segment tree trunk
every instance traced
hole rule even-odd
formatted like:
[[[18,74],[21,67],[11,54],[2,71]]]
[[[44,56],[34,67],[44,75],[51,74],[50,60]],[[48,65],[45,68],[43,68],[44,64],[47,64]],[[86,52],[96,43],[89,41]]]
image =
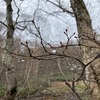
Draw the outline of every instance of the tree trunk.
[[[91,39],[95,38],[94,37],[92,26],[90,17],[86,7],[83,0],[70,0],[72,9],[73,9],[74,15],[76,19],[77,28],[78,32],[79,38],[81,45],[85,45],[86,46],[81,46],[81,50],[83,55],[83,61],[86,65],[93,57],[93,53],[92,55],[93,49],[90,47],[96,46],[96,44],[92,42],[91,43]],[[86,79],[89,80],[90,83],[88,85],[93,89],[92,96],[93,100],[100,100],[100,82],[99,80],[98,82],[99,78],[97,74],[97,71],[95,71],[99,69],[97,66],[94,65],[98,62],[94,62],[92,63],[88,66],[87,65],[86,72]],[[98,61],[99,65],[100,67],[100,64]],[[95,67],[96,70],[94,70]],[[93,81],[95,82],[90,82]],[[100,71],[99,72],[100,74]],[[94,80],[91,80],[92,79]]]
[[[11,4],[12,0],[5,0],[6,4],[6,9],[7,15],[6,19],[7,17],[7,27],[8,25],[7,29],[6,42],[5,51],[4,52],[3,61],[4,69],[6,73],[6,82],[7,80],[6,88],[7,90],[5,96],[6,100],[14,100],[15,96],[17,92],[17,84],[15,76],[15,69],[14,71],[15,68],[12,55],[11,56],[11,52],[13,52],[14,40],[13,39],[14,29],[12,16],[12,12],[13,10],[12,9],[12,5]]]

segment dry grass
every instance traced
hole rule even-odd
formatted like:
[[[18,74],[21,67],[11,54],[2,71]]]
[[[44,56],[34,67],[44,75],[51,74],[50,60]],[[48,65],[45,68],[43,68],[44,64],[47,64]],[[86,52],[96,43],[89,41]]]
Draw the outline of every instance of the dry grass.
[[[48,86],[48,90],[49,90],[58,95],[65,94],[66,94],[70,92],[70,89],[66,86],[65,82],[52,82],[50,86],[49,88]]]

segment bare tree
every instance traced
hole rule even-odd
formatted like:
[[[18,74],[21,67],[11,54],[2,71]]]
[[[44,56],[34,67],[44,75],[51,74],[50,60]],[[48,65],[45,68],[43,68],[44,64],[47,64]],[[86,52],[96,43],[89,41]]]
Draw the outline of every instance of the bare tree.
[[[12,8],[12,3],[11,5],[12,1],[13,0],[5,0],[6,6],[6,10],[7,14],[6,19],[7,17],[7,32],[6,39],[6,43],[3,59],[3,66],[5,67],[3,67],[6,72],[6,82],[7,80],[6,88],[7,86],[6,90],[7,88],[6,93],[6,100],[14,100],[15,96],[17,92],[17,83],[15,75],[15,66],[13,60],[13,56],[12,58],[11,52],[13,52],[14,41],[13,37],[14,33],[14,27],[13,23],[12,14],[13,9]]]
[[[89,13],[88,12],[83,0],[70,0],[71,4],[71,6],[73,10],[75,17],[77,25],[78,32],[80,43],[81,45],[85,45],[83,46],[81,46],[81,50],[83,55],[83,62],[86,64],[93,59],[93,53],[92,55],[93,49],[91,49],[91,47],[93,48],[93,46],[97,47],[97,43],[96,45],[95,42],[92,41],[95,40],[95,34],[93,32],[92,25]],[[86,71],[87,80],[89,80],[89,84],[87,85],[91,85],[90,86],[93,90],[92,98],[93,97],[95,96],[96,97],[92,99],[95,100],[93,99],[98,100],[100,99],[100,88],[99,75],[98,77],[97,72],[97,71],[93,69],[95,69],[99,70],[97,66],[96,68],[96,63],[92,62],[94,63],[91,63],[91,64],[87,66]],[[94,82],[90,82],[92,81],[92,78],[94,78]],[[99,63],[98,61],[97,63]]]
[[[19,14],[20,9],[17,7],[16,2],[14,2],[18,10],[17,14],[18,16],[17,16],[15,24],[13,24],[12,11],[12,0],[3,0],[6,2],[7,18],[7,25],[4,23],[0,21],[0,23],[6,27],[7,29],[6,44],[3,59],[3,67],[6,73],[6,78],[7,82],[6,87],[7,85],[6,100],[14,100],[15,97],[17,92],[17,82],[15,74],[15,66],[13,60],[13,56],[19,56],[28,58],[27,63],[26,70],[23,63],[23,68],[22,67],[21,70],[22,74],[27,74],[22,76],[22,77],[25,76],[26,83],[28,84],[29,88],[33,87],[29,83],[29,81],[32,75],[35,73],[37,78],[38,75],[37,75],[39,67],[39,61],[37,60],[43,60],[43,61],[47,60],[51,60],[58,59],[58,67],[61,73],[65,80],[64,80],[66,85],[68,86],[73,93],[75,97],[79,100],[81,100],[81,98],[77,91],[76,90],[75,86],[75,82],[78,82],[83,76],[86,70],[86,81],[89,81],[86,83],[89,83],[88,86],[91,87],[92,91],[92,96],[93,100],[95,99],[99,100],[100,98],[100,81],[99,72],[100,74],[99,67],[99,63],[98,58],[100,58],[100,53],[98,56],[95,51],[95,53],[92,53],[96,50],[97,50],[97,52],[100,47],[100,43],[96,40],[95,35],[92,28],[90,16],[87,10],[83,0],[70,0],[72,9],[73,9],[73,12],[70,11],[62,6],[60,0],[56,0],[56,3],[53,2],[49,0],[46,1],[52,4],[61,9],[62,12],[66,12],[72,16],[75,16],[77,25],[78,34],[78,38],[76,37],[78,43],[76,44],[70,44],[70,41],[71,39],[75,34],[69,37],[67,32],[67,28],[64,33],[64,34],[67,38],[66,44],[59,41],[59,45],[54,45],[49,43],[43,38],[42,34],[41,30],[42,31],[41,27],[36,23],[38,23],[37,20],[35,20],[36,15],[35,15],[38,10],[44,12],[49,15],[51,14],[39,8],[39,6],[40,0],[38,0],[38,5],[33,15],[34,15],[32,20],[28,20],[26,19],[23,21],[19,21],[18,23]],[[38,38],[41,45],[39,49],[43,48],[42,49],[42,54],[38,53],[40,54],[37,53],[38,49],[34,48],[34,52],[32,52],[28,42],[21,42],[21,45],[27,48],[28,53],[26,54],[25,55],[13,52],[14,50],[14,35],[15,29],[17,29],[21,31],[26,29],[29,33],[33,34],[34,36]],[[82,70],[78,75],[78,72],[76,70],[77,76],[75,77],[71,80],[71,85],[69,82],[66,78],[65,74],[62,69],[61,64],[61,59],[64,60],[64,59],[68,61],[65,61],[70,63],[69,60],[71,61],[73,59],[79,63],[79,65],[81,65]],[[69,47],[73,47],[73,50],[75,46],[79,47],[81,51],[82,55],[82,59],[76,56],[72,53],[70,53],[74,51],[67,52],[69,51],[67,51]],[[79,51],[77,50],[77,52],[81,52]],[[21,25],[22,23],[23,25],[23,26]],[[51,51],[54,50],[54,52]],[[33,72],[33,74],[30,73]],[[60,49],[62,50],[57,50]],[[76,66],[78,65],[77,63]],[[22,70],[23,69],[24,69],[24,71]],[[31,60],[31,64],[30,62]]]

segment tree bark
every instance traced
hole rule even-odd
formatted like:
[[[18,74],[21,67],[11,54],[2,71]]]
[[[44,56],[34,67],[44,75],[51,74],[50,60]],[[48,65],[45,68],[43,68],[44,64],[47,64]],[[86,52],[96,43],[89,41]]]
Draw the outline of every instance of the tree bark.
[[[11,52],[13,52],[14,40],[13,41],[14,28],[12,14],[13,9],[12,11],[12,5],[11,4],[12,0],[5,0],[6,4],[6,8],[7,18],[6,16],[7,22],[7,31],[6,40],[6,44],[4,53],[3,60],[4,69],[6,73],[6,79],[7,83],[6,86],[6,90],[5,99],[8,100],[14,100],[15,96],[17,92],[17,83],[15,75],[15,69],[14,71],[15,68],[12,55],[11,56]]]
[[[81,46],[81,50],[83,55],[83,61],[86,65],[93,57],[93,53],[92,55],[93,49],[90,48],[97,45],[96,44],[92,42],[91,43],[91,39],[95,38],[94,37],[92,26],[90,17],[86,7],[83,0],[70,0],[72,9],[73,9],[74,14],[76,21],[78,33],[80,42],[81,45],[85,45],[86,46]],[[93,100],[100,100],[100,81],[97,80],[100,80],[100,79],[97,74],[97,71],[95,71],[94,68],[97,70],[100,69],[94,65],[98,62],[94,62],[92,63],[88,66],[87,65],[86,72],[86,79],[89,80],[90,83],[88,85],[93,89],[92,96]],[[91,83],[91,79],[93,79],[94,82],[92,82]],[[99,65],[100,67],[100,64]]]

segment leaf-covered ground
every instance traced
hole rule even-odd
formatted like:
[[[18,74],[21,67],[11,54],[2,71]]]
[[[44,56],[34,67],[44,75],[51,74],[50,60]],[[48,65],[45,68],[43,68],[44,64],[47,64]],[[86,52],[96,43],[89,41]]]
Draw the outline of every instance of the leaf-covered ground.
[[[75,96],[65,84],[64,82],[52,82],[49,87],[43,89],[37,90],[35,92],[31,92],[31,93],[23,91],[25,92],[21,94],[19,94],[16,98],[16,100],[77,100],[77,98]],[[85,87],[83,83],[79,83],[76,88],[78,92],[82,98],[82,100],[90,100],[89,97],[89,95],[85,94],[84,95],[84,91]],[[0,100],[3,100],[3,97],[1,97]]]

